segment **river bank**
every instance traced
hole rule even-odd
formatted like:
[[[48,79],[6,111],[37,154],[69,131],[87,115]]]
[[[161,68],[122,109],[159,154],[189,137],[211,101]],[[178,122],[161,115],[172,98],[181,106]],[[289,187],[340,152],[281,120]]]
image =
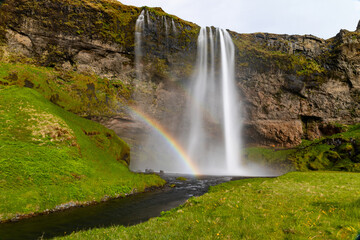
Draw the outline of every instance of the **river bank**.
[[[167,211],[180,205],[185,203],[188,198],[195,196],[199,196],[207,192],[209,187],[225,182],[230,181],[233,177],[216,177],[208,176],[198,177],[173,174],[164,174],[160,176],[168,182],[163,188],[153,188],[144,193],[136,193],[122,198],[112,199],[96,204],[92,204],[80,206],[62,211],[50,212],[44,215],[21,220],[17,222],[11,222],[0,225],[0,236],[7,240],[16,239],[26,239],[49,238],[69,234],[74,231],[87,230],[91,228],[106,227],[117,225],[129,226],[143,222],[153,217],[159,216],[163,211]]]
[[[144,223],[129,227],[121,226],[115,226],[78,232],[65,237],[56,239],[76,240],[81,239],[187,239],[236,239],[307,239],[311,238],[328,239],[355,239],[360,228],[360,224],[358,220],[360,216],[360,206],[359,202],[360,184],[359,173],[329,172],[294,172],[275,178],[255,178],[229,182],[212,187],[209,192],[200,197],[191,198],[184,204]]]
[[[24,219],[28,219],[34,217],[46,215],[75,208],[85,207],[102,203],[103,202],[109,201],[117,199],[124,198],[135,195],[154,191],[164,188],[165,185],[161,186],[155,186],[146,188],[144,191],[136,191],[138,190],[134,188],[132,192],[119,195],[112,197],[106,195],[99,201],[93,200],[95,201],[87,201],[83,202],[73,201],[66,203],[61,204],[52,209],[46,209],[45,211],[26,214],[18,214],[14,217],[13,218],[0,221],[0,224],[8,223],[12,222],[16,222],[20,221]]]

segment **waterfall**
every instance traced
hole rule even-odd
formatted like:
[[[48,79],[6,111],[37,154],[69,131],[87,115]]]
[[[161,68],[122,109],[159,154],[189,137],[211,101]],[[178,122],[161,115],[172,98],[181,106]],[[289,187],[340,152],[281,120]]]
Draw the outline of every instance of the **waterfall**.
[[[156,22],[153,21],[149,12],[143,9],[137,19],[135,26],[135,65],[137,80],[141,80],[143,76],[143,65],[142,61],[143,57],[143,41],[145,28],[146,29],[157,32],[157,27]],[[161,25],[165,30],[165,38],[164,51],[165,55],[168,51],[169,45],[169,30],[174,32],[175,35],[176,31],[174,20],[172,18],[171,26],[168,25],[168,21],[166,16],[162,16],[160,21]]]
[[[185,125],[189,125],[189,132],[185,136],[185,142],[187,142],[187,149],[188,153],[203,174],[239,174],[243,172],[241,168],[241,150],[242,145],[240,133],[241,124],[240,107],[240,103],[236,88],[234,63],[235,49],[231,37],[227,31],[222,29],[201,28],[198,39],[198,49],[197,56],[196,71],[189,87],[190,96],[186,116],[187,120]]]
[[[149,11],[146,11],[146,15],[148,27],[151,28],[153,25],[152,20],[150,16]]]
[[[173,18],[171,22],[172,28],[172,30],[175,36],[177,33],[177,31],[174,20]]]
[[[231,172],[232,171],[239,168],[241,141],[239,133],[240,126],[239,122],[241,121],[239,117],[238,102],[239,104],[234,76],[235,71],[234,64],[234,45],[230,36],[227,31],[221,30],[220,33],[221,62],[221,75],[223,102],[224,124],[225,148],[226,152],[225,159],[226,159],[227,171]]]
[[[167,17],[165,16],[162,17],[163,24],[165,28],[165,43],[164,47],[165,51],[164,51],[166,55],[168,53],[169,47],[169,28],[167,20]]]
[[[138,18],[136,22],[135,29],[135,64],[137,79],[141,79],[142,75],[142,67],[141,60],[143,56],[142,49],[142,34],[145,26],[144,25],[144,10],[142,10],[142,11]]]
[[[254,164],[243,163],[241,157],[242,142],[241,137],[242,118],[241,111],[241,102],[239,98],[235,77],[235,47],[228,31],[217,28],[201,28],[197,42],[197,54],[194,73],[189,82],[187,94],[187,106],[183,111],[183,118],[176,119],[175,128],[171,129],[167,126],[156,127],[160,124],[154,124],[154,120],[143,116],[137,117],[141,121],[150,126],[150,131],[145,138],[142,138],[143,143],[136,154],[137,158],[132,158],[132,170],[143,170],[150,168],[157,171],[162,170],[166,172],[206,174],[213,175],[260,175],[265,172]],[[142,60],[144,52],[148,43],[144,41],[150,37],[144,34],[154,34],[153,39],[159,29],[163,30],[166,42],[163,47],[165,58],[168,54],[168,37],[176,36],[177,30],[174,20],[167,19],[165,15],[160,18],[151,18],[152,14],[144,9],[139,16],[136,22],[135,33],[135,61],[138,79],[142,79],[143,64]],[[149,106],[143,106],[144,110]]]
[[[167,21],[166,16],[163,16],[163,22],[165,27],[165,31],[166,37],[167,37],[169,33],[167,32],[169,32],[168,29],[168,25]]]

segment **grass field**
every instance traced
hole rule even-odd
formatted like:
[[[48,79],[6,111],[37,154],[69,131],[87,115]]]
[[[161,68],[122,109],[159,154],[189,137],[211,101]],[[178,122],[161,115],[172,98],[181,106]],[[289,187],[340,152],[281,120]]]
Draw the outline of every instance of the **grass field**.
[[[0,221],[15,217],[18,214],[29,214],[43,211],[47,209],[52,209],[61,204],[72,202],[100,201],[104,197],[112,197],[121,196],[136,191],[143,191],[146,187],[163,185],[164,181],[157,176],[131,173],[128,169],[129,153],[129,148],[126,143],[117,137],[115,133],[96,123],[79,117],[66,111],[47,100],[37,91],[27,88],[20,88],[16,86],[0,87]]]
[[[360,173],[330,172],[292,172],[280,177],[272,179],[250,179],[231,182],[212,187],[208,193],[200,197],[189,199],[186,204],[170,211],[163,213],[161,217],[154,218],[147,222],[131,227],[118,226],[104,229],[96,229],[75,233],[61,239],[354,239],[360,229]]]

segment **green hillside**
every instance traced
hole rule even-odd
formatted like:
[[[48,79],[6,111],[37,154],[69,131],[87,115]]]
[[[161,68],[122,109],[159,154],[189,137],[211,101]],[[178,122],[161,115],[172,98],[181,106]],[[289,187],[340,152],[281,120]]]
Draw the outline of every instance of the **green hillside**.
[[[99,201],[106,196],[111,197],[121,196],[136,191],[141,191],[150,186],[165,184],[163,180],[154,175],[133,174],[128,170],[129,154],[129,148],[127,144],[117,137],[115,133],[94,122],[79,117],[66,111],[47,100],[40,94],[32,89],[15,86],[1,86],[0,91],[0,187],[1,191],[0,200],[0,221],[12,218],[17,214],[27,214],[52,209],[61,204],[72,202]]]

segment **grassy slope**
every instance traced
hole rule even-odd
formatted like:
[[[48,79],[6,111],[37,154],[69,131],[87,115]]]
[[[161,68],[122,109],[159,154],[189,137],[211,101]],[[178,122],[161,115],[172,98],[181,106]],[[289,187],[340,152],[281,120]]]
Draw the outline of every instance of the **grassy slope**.
[[[9,87],[0,87],[0,220],[8,219],[14,217],[16,213],[25,214],[35,212],[40,212],[71,201],[76,202],[100,200],[106,195],[113,197],[131,192],[135,190],[141,191],[150,186],[163,184],[163,180],[156,176],[148,176],[131,173],[127,167],[129,147],[111,131],[94,122],[79,117],[62,109],[47,100],[37,92],[28,88],[20,88],[16,86]]]
[[[86,75],[73,72],[57,71],[53,68],[38,67],[26,64],[0,62],[0,85],[16,85],[22,87],[26,85],[30,86],[43,95],[47,99],[69,111],[84,117],[91,116],[104,116],[113,115],[119,110],[121,110],[121,103],[126,103],[129,99],[132,91],[130,86],[123,83],[119,80],[114,80],[110,81],[106,79],[102,79],[95,75]]]
[[[148,222],[127,228],[122,226],[103,229],[96,229],[72,234],[64,239],[314,239],[353,239],[360,228],[359,220],[360,216],[360,175],[356,173],[324,172],[295,172],[273,179],[252,179],[230,182],[211,188],[210,192],[201,197],[191,199],[184,205],[165,213],[161,217],[152,219]]]

